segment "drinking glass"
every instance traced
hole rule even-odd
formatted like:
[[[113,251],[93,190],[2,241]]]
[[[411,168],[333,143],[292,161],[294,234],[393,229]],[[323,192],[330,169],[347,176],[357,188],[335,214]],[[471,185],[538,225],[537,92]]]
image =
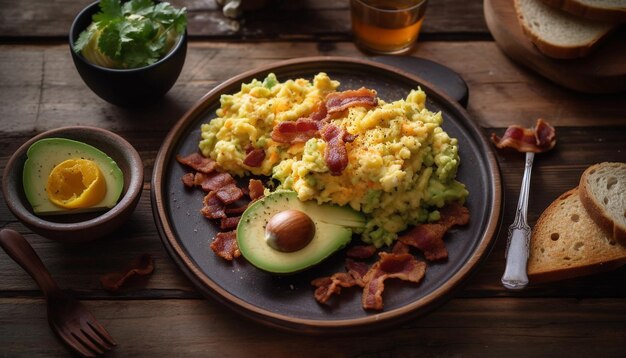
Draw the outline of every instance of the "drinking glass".
[[[427,0],[350,0],[351,6],[352,29],[357,45],[367,51],[380,54],[398,54],[410,50],[417,38],[423,21],[426,8]]]

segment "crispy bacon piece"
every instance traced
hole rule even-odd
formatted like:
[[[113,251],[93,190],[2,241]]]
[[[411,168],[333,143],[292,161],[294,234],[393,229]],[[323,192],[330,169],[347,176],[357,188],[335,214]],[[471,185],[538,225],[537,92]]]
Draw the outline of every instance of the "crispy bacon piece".
[[[210,219],[216,219],[225,218],[226,216],[224,203],[217,197],[215,191],[210,191],[205,197],[203,201],[204,206],[201,210],[202,215]]]
[[[446,226],[438,224],[424,224],[416,226],[399,238],[400,241],[407,245],[413,246],[422,251],[427,260],[432,261],[442,260],[448,258],[448,252],[443,240],[443,236],[447,230]]]
[[[422,251],[427,260],[432,261],[442,260],[448,258],[448,252],[443,239],[444,234],[454,225],[464,225],[468,223],[469,219],[469,210],[458,203],[451,203],[440,210],[441,219],[437,222],[433,223],[418,225],[411,229],[405,234],[397,239],[407,245],[415,247]]]
[[[336,176],[340,175],[347,166],[349,162],[348,154],[344,140],[344,138],[347,134],[343,129],[332,124],[328,124],[322,129],[321,134],[322,137],[327,143],[324,154],[325,161],[331,173],[331,175]]]
[[[346,288],[355,286],[357,284],[355,279],[348,272],[339,272],[341,273],[336,273],[329,277],[323,277],[316,279],[311,282],[313,286],[317,287],[314,293],[314,296],[317,301],[321,303],[326,303],[333,294],[340,294],[342,286]]]
[[[470,216],[469,209],[465,207],[457,202],[453,202],[440,209],[440,220],[437,222],[447,226],[450,228],[453,226],[458,225],[460,226],[468,224]]]
[[[492,142],[499,148],[512,148],[520,152],[531,152],[538,153],[547,151],[553,148],[556,143],[556,134],[555,129],[542,119],[538,119],[535,128],[523,128],[518,125],[509,126],[505,132],[502,138],[498,137],[494,132],[491,136]]]
[[[256,148],[248,152],[242,163],[250,167],[259,167],[263,164],[262,163],[266,156],[266,154],[264,150],[260,148]]]
[[[200,173],[196,173],[194,179],[194,184],[201,187],[203,191],[207,192],[211,191],[215,191],[227,185],[235,183],[234,179],[229,173],[219,172],[215,172],[208,174]]]
[[[226,260],[231,261],[235,258],[240,257],[241,253],[238,247],[236,239],[236,231],[230,231],[228,232],[219,232],[213,240],[210,246],[213,251],[219,256]]]
[[[144,254],[132,260],[124,272],[118,273],[120,272],[110,273],[106,274],[100,277],[100,281],[104,289],[110,291],[116,291],[123,286],[128,279],[134,276],[146,276],[150,274],[154,271],[154,259],[148,254]]]
[[[320,303],[326,303],[332,295],[340,293],[342,288],[347,288],[355,286],[363,287],[364,284],[362,278],[368,270],[368,265],[348,259],[346,261],[346,270],[349,272],[342,272],[336,273],[329,277],[323,277],[315,279],[310,283],[317,288],[314,293],[315,299]]]
[[[369,269],[369,265],[363,262],[355,261],[347,257],[345,265],[347,272],[354,278],[357,285],[363,287],[365,283],[363,281],[364,276],[365,276]]]
[[[327,123],[329,119],[354,106],[361,106],[369,108],[375,107],[378,103],[375,93],[371,90],[364,88],[333,93],[329,94],[323,103],[313,112],[308,117],[300,118],[295,121],[288,121],[282,122],[275,126],[272,132],[271,137],[275,142],[291,144],[305,142],[312,138],[317,137]],[[346,133],[342,133],[342,141],[347,142],[352,142],[355,137]]]
[[[328,113],[331,114],[343,111],[354,106],[360,106],[368,108],[376,107],[378,103],[377,101],[376,94],[371,90],[363,87],[357,90],[351,90],[332,93],[326,96],[325,105]]]
[[[234,207],[226,207],[225,210],[226,215],[240,215],[247,209],[248,205],[249,204],[247,204],[243,205]]]
[[[351,247],[349,250],[348,249],[346,255],[351,258],[365,259],[370,257],[373,256],[377,249],[374,245],[359,245]]]
[[[232,183],[219,188],[216,192],[216,195],[219,200],[226,205],[233,203],[240,199],[244,195],[242,190],[234,184]]]
[[[397,254],[380,252],[380,258],[369,270],[363,278],[365,285],[363,290],[362,305],[364,309],[382,310],[384,305],[382,295],[384,289],[384,281],[389,278],[397,278],[406,281],[418,283],[423,279],[426,269],[426,262],[418,261],[412,254]]]
[[[194,185],[194,173],[185,173],[181,179],[183,183],[186,188],[192,188]]]
[[[315,111],[310,114],[308,118],[316,122],[324,122],[328,120],[329,118],[326,103],[322,101]]]
[[[252,201],[258,200],[264,196],[264,188],[263,184],[260,180],[254,179],[250,179],[248,187],[249,192],[249,196]]]
[[[235,217],[230,217],[222,218],[220,221],[220,230],[232,230],[236,228],[240,220],[241,216],[237,216]]]
[[[184,165],[188,166],[199,172],[207,174],[213,172],[216,168],[217,163],[210,158],[206,158],[199,153],[193,153],[186,156],[177,155],[176,157],[177,161]]]
[[[279,143],[302,143],[307,141],[312,138],[317,136],[319,132],[320,124],[318,121],[308,118],[300,118],[295,121],[285,121],[280,123],[273,128],[271,135],[272,140]]]
[[[409,246],[397,239],[393,247],[392,248],[391,252],[395,254],[400,254],[409,253]]]

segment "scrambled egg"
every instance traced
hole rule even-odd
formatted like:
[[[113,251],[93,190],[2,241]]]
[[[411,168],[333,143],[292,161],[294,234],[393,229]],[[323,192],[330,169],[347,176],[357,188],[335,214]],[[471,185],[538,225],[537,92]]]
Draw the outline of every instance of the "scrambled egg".
[[[324,159],[325,141],[320,138],[313,138],[304,143],[288,145],[274,142],[271,138],[272,128],[280,122],[308,116],[329,93],[336,91],[339,83],[330,79],[325,73],[319,73],[311,82],[304,79],[289,80],[280,84],[272,73],[263,82],[255,80],[248,84],[243,84],[241,91],[233,95],[223,95],[217,117],[203,126],[200,147],[203,154],[216,160],[223,170],[242,176],[250,173],[270,176],[280,182],[280,188],[295,190],[300,200],[315,200],[319,203],[347,205],[366,214],[368,222],[361,236],[363,241],[377,246],[390,245],[397,237],[397,233],[412,225],[440,219],[438,209],[451,201],[463,201],[468,194],[463,184],[455,180],[459,160],[457,139],[449,137],[441,127],[443,119],[441,113],[434,113],[425,108],[426,94],[420,89],[412,90],[405,99],[387,103],[379,99],[378,107],[369,110],[362,107],[350,107],[344,117],[332,120],[333,124],[343,128],[357,138],[351,143],[346,143],[349,164],[339,177],[331,175]],[[266,156],[261,166],[253,168],[242,163],[250,146],[265,150]]]

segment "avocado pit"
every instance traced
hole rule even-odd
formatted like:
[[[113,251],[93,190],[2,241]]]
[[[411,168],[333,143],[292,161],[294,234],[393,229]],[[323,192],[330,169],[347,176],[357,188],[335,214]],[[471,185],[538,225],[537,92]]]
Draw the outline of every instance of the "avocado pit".
[[[265,239],[267,244],[274,249],[283,252],[294,252],[300,250],[308,245],[315,235],[315,224],[309,216],[301,211],[291,209],[278,212],[268,221],[265,231]]]

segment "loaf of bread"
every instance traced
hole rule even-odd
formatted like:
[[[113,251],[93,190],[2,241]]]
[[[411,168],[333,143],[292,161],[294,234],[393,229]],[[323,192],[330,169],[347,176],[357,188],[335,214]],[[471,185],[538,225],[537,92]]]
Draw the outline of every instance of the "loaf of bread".
[[[547,5],[541,0],[515,0],[515,8],[522,30],[542,53],[550,57],[562,59],[569,59],[585,56],[605,37],[618,25],[613,23],[590,20],[569,14],[561,10]]]
[[[579,194],[584,207],[596,224],[600,226],[610,237],[625,247],[626,247],[626,163],[618,163],[604,162],[592,166],[586,169],[581,178],[579,186],[580,189]]]
[[[527,270],[530,281],[534,283],[553,281],[576,277],[611,270],[626,264],[626,247],[619,244],[605,233],[591,218],[580,199],[577,187],[558,197],[540,216],[532,232]]]
[[[611,22],[626,22],[626,0],[541,0],[552,7],[559,8],[571,14],[592,20]]]

